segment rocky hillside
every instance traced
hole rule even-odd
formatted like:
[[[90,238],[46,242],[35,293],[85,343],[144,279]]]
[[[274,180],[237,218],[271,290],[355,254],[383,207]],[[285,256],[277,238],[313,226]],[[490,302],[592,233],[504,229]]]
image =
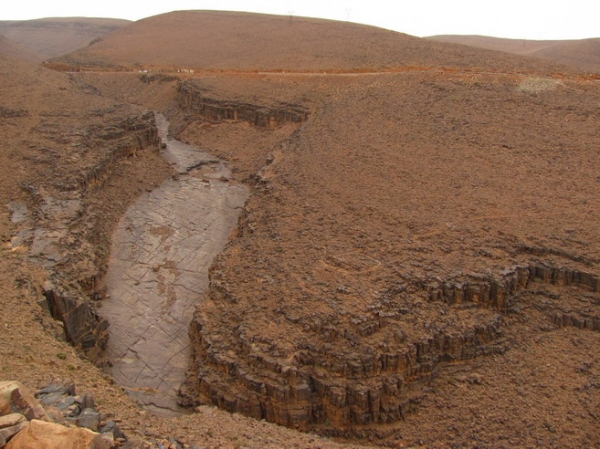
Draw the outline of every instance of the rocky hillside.
[[[114,413],[128,437],[154,441],[149,447],[164,447],[167,435],[184,447],[341,447],[322,436],[350,438],[349,446],[373,443],[393,447],[594,447],[600,440],[598,423],[600,356],[596,350],[600,325],[600,232],[597,228],[600,156],[597,151],[600,96],[597,82],[546,61],[424,40],[368,27],[309,19],[211,12],[178,12],[143,20],[119,30],[66,61],[93,67],[136,69],[150,63],[182,73],[94,73],[62,74],[0,57],[0,157],[8,169],[0,179],[0,232],[1,364],[6,379],[19,379],[34,390],[49,384],[48,378],[73,376],[95,395],[99,413]],[[194,414],[163,420],[140,409],[90,363],[102,350],[106,325],[94,312],[104,296],[102,280],[111,229],[133,199],[172,173],[157,156],[154,120],[144,106],[167,114],[172,134],[230,163],[232,182],[244,182],[252,189],[231,240],[210,270],[210,286],[199,302],[189,331],[194,353],[180,399]],[[77,351],[55,337],[71,340]]]
[[[144,109],[111,99],[83,80],[0,56],[0,133],[4,143],[0,152],[3,169],[0,181],[0,297],[2,312],[0,316],[0,368],[4,379],[17,379],[41,396],[44,388],[57,385],[57,379],[76,379],[78,391],[93,394],[95,406],[90,404],[88,395],[73,397],[72,381],[66,383],[65,391],[53,390],[47,400],[53,419],[69,427],[90,425],[105,433],[114,421],[125,436],[112,432],[117,448],[125,442],[131,448],[235,447],[244,446],[272,448],[284,447],[291,442],[303,447],[356,448],[360,445],[340,445],[314,435],[301,435],[291,430],[205,407],[199,407],[193,415],[167,420],[146,413],[91,361],[102,347],[104,326],[94,311],[103,293],[96,282],[103,270],[111,231],[128,205],[143,192],[154,187],[171,173],[156,151],[154,122]],[[26,426],[21,416],[10,413],[0,418],[0,436],[6,440]],[[47,436],[58,427],[34,423],[12,447],[39,429]],[[136,83],[148,99],[155,99],[153,87],[136,79]],[[3,389],[0,393],[0,416],[8,412]],[[174,104],[176,99],[168,89],[165,95]],[[64,428],[58,432],[69,438]]]
[[[16,251],[28,249],[30,257],[48,273],[48,281],[44,286],[51,314],[63,322],[67,339],[93,357],[104,346],[106,325],[96,315],[90,301],[97,295],[96,282],[101,276],[108,249],[107,243],[113,224],[109,218],[118,216],[119,207],[112,211],[113,206],[99,203],[98,199],[112,193],[104,186],[128,157],[139,154],[141,166],[157,160],[157,139],[153,115],[142,109],[103,98],[96,89],[68,76],[2,57],[0,63],[2,101],[0,108],[4,146],[0,155],[6,168],[0,184],[0,199],[10,210],[14,237],[9,245]],[[118,195],[125,208],[128,199],[136,196],[140,191],[135,187]],[[160,165],[150,173],[157,179],[167,174],[166,168],[161,173]]]
[[[600,323],[598,308],[600,246],[592,218],[595,210],[589,199],[598,195],[593,144],[598,136],[594,121],[600,97],[594,84],[576,84],[535,77],[461,74],[392,74],[375,77],[331,77],[326,79],[274,76],[245,80],[245,89],[255,95],[279,92],[288,103],[293,89],[311,112],[306,122],[287,139],[267,150],[235,239],[212,267],[210,292],[200,304],[191,332],[195,347],[195,369],[190,374],[187,393],[190,403],[209,404],[289,426],[349,437],[372,436],[388,442],[410,431],[411,414],[430,421],[420,404],[444,398],[450,409],[463,410],[466,404],[461,396],[429,394],[431,383],[439,377],[452,384],[454,366],[490,364],[473,375],[502,383],[501,389],[513,392],[511,380],[494,375],[492,365],[534,370],[540,361],[527,360],[527,368],[511,365],[524,353],[523,341],[548,337],[556,348],[570,346],[572,337],[594,339]],[[251,163],[244,150],[242,132],[233,124],[207,126],[206,117],[189,108],[187,113],[199,121],[184,130],[182,138],[218,148],[241,168]],[[225,80],[197,79],[197,97],[231,97],[243,94]],[[556,374],[540,382],[567,382],[573,369],[587,357],[584,349],[568,368],[550,356],[542,358]],[[495,403],[499,414],[524,417],[528,409],[514,392]],[[478,429],[477,439],[492,443],[506,423],[498,421],[493,430]],[[451,431],[438,429],[434,434],[448,442]],[[530,416],[529,425],[543,428],[542,418]],[[571,428],[567,421],[555,420],[552,428]],[[461,419],[453,414],[451,428]],[[470,407],[486,407],[486,400]],[[190,88],[179,92],[189,97]]]

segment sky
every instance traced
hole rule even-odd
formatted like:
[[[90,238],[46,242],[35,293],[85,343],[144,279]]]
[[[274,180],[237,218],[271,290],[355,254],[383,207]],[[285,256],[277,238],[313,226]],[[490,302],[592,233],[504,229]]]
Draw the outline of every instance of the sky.
[[[98,1],[64,0],[3,0],[0,10],[0,20],[25,20],[46,17],[108,17],[135,20],[176,10],[223,10],[257,12],[284,15],[315,17],[368,24],[421,37],[444,34],[474,34],[498,37],[545,40],[550,39],[580,39],[600,36],[600,0],[329,0],[154,0],[102,0]]]

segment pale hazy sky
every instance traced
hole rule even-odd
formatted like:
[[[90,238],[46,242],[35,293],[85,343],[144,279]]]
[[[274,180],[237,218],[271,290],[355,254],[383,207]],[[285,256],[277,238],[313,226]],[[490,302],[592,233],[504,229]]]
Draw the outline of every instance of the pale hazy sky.
[[[135,20],[175,10],[206,9],[258,12],[287,15],[317,17],[369,24],[418,36],[426,36],[440,34],[476,34],[500,37],[532,39],[573,39],[600,37],[600,0],[328,0],[162,0],[98,0],[94,1],[76,0],[2,0],[0,11],[0,20],[21,20],[48,17],[111,17]]]

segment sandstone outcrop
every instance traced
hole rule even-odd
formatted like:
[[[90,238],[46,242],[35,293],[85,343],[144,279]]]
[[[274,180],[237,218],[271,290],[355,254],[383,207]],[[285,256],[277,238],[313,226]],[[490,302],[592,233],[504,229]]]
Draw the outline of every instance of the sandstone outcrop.
[[[109,449],[110,446],[102,438],[99,434],[83,428],[68,428],[58,424],[36,420],[32,420],[29,424],[10,441],[6,447],[8,449]]]
[[[41,419],[45,417],[45,412],[40,403],[34,397],[24,385],[17,381],[2,381],[0,384],[0,415],[7,415],[15,413],[22,414],[27,420],[36,419]]]

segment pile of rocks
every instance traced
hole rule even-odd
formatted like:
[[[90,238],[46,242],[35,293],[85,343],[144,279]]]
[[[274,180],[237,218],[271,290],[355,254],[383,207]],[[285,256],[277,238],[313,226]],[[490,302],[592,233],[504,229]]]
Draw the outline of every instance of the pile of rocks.
[[[74,384],[54,383],[36,392],[35,396],[19,381],[0,381],[0,448],[17,449],[43,448],[48,449],[77,449],[81,448],[98,449],[109,449],[122,446],[127,440],[115,421],[107,420],[105,416],[96,411],[93,397],[89,394],[77,395]]]

